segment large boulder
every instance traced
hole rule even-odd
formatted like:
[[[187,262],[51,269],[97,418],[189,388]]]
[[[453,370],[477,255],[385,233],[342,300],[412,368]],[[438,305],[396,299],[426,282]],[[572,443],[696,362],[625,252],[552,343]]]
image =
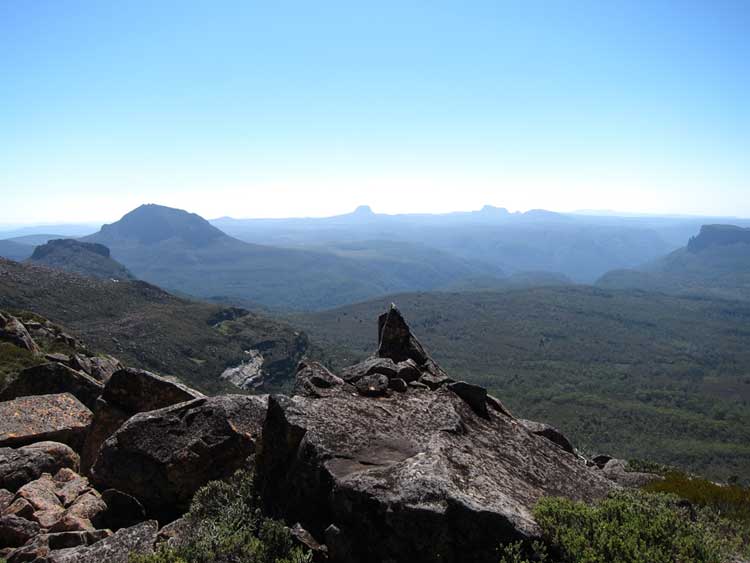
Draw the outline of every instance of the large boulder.
[[[162,408],[186,401],[204,397],[201,393],[178,383],[173,382],[144,370],[129,368],[124,368],[116,371],[110,376],[94,408],[94,418],[82,452],[82,472],[87,473],[94,462],[102,443],[110,436],[131,416],[138,413]]]
[[[198,399],[161,409],[138,414],[132,417],[113,435],[103,443],[91,472],[92,478],[101,490],[113,488],[135,497],[143,504],[149,515],[163,522],[169,521],[186,511],[195,491],[208,481],[228,477],[237,469],[244,466],[248,457],[254,453],[266,413],[267,396],[228,395]]]
[[[535,435],[511,418],[492,409],[480,416],[461,396],[445,388],[434,391],[409,392],[371,398],[343,390],[323,397],[295,396],[274,396],[270,399],[261,450],[256,458],[259,489],[268,511],[291,522],[299,522],[319,540],[327,539],[333,561],[496,562],[498,544],[536,536],[539,531],[532,515],[533,507],[542,496],[561,496],[579,500],[599,499],[613,489],[613,484],[547,439]]]
[[[556,444],[565,451],[575,455],[575,449],[571,443],[564,434],[554,427],[545,423],[522,419],[517,419],[518,423],[534,434],[545,438]]]
[[[68,468],[74,471],[79,471],[79,457],[72,448],[64,444],[56,442],[40,442],[17,448],[0,448],[0,487],[14,492],[27,483],[39,478],[43,473],[55,473],[63,468]]]
[[[92,412],[70,393],[21,397],[10,401],[0,402],[0,447],[10,446],[16,447],[42,441],[50,441],[61,442],[77,449],[81,446],[92,418]]]
[[[37,395],[45,395],[69,392],[90,409],[93,409],[96,400],[103,390],[102,384],[84,372],[74,370],[61,363],[53,362],[31,367],[23,370],[16,376],[0,394],[0,402],[22,397]]]

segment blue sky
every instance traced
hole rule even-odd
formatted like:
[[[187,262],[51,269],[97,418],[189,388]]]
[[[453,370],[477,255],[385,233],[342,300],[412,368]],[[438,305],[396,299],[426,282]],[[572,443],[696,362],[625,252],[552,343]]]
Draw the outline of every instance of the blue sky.
[[[340,213],[366,202],[379,212],[440,211],[477,208],[486,203],[517,209],[544,208],[564,211],[582,208],[750,216],[750,1],[445,1],[314,2],[128,1],[4,0],[0,12],[0,222],[113,220],[144,201],[184,207],[207,216],[316,216]]]

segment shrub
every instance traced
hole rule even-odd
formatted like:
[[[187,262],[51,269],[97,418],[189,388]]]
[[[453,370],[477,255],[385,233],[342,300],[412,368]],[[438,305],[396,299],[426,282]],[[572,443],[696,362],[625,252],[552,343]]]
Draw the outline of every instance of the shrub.
[[[629,491],[614,493],[598,503],[590,504],[555,498],[541,499],[534,512],[547,547],[537,542],[531,545],[519,543],[504,547],[501,563],[683,563],[720,563],[741,546],[735,540],[722,534],[728,530],[718,528],[715,520],[691,513],[676,496]]]
[[[253,485],[253,474],[239,470],[228,482],[217,481],[209,483],[197,492],[186,515],[186,529],[173,546],[162,546],[155,555],[141,556],[131,555],[130,563],[307,563],[311,561],[311,555],[294,546],[289,529],[281,522],[264,517],[259,508]]]

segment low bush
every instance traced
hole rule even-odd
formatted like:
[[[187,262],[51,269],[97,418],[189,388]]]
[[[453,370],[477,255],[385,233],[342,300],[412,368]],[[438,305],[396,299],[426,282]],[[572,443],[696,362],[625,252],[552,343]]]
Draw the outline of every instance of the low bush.
[[[186,515],[186,528],[172,546],[161,546],[154,555],[132,555],[129,563],[310,563],[312,556],[294,545],[290,531],[283,523],[262,516],[254,489],[252,474],[240,470],[227,482],[218,481],[209,483],[197,492],[192,502],[190,510]]]
[[[544,541],[528,544],[518,543],[504,547],[501,563],[720,563],[743,548],[743,539],[737,535],[738,530],[712,512],[697,511],[673,495],[628,491],[615,493],[600,502],[591,504],[556,498],[541,499],[534,511],[535,517],[541,529]]]

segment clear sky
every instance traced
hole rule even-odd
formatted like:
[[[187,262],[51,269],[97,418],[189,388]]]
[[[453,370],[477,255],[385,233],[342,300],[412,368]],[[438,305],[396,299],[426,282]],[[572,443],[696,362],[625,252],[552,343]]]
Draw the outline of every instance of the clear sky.
[[[0,4],[0,223],[113,220],[144,201],[182,207],[209,217],[317,216],[346,212],[365,202],[379,212],[435,212],[478,208],[487,203],[516,209],[543,208],[566,211],[582,208],[750,216],[750,0],[440,1],[225,1],[155,0],[134,1],[2,0]]]

